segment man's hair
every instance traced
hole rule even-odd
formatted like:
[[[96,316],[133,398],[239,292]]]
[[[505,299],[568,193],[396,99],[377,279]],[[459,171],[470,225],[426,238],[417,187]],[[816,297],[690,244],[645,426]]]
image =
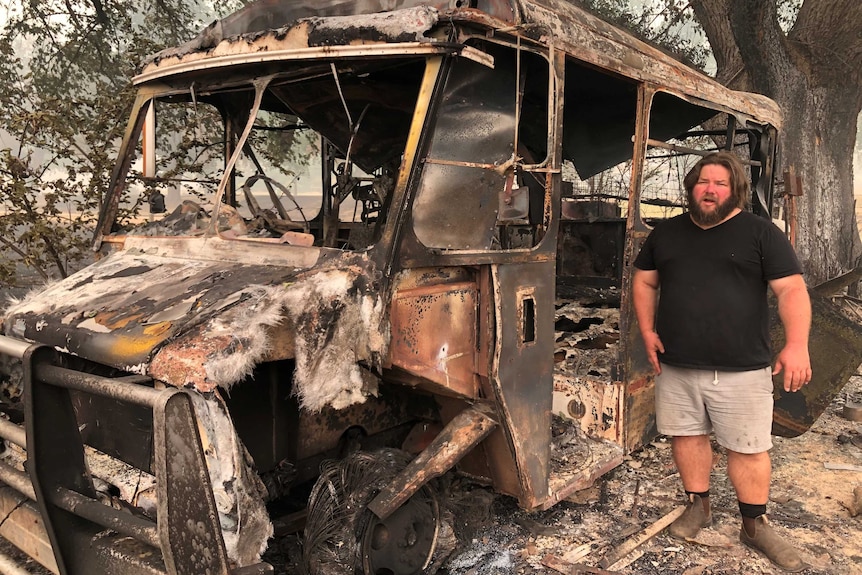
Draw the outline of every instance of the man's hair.
[[[683,182],[686,193],[690,196],[695,185],[700,177],[701,169],[707,165],[719,165],[727,169],[730,174],[731,197],[734,198],[736,207],[743,209],[748,205],[750,184],[744,167],[737,156],[730,152],[722,151],[707,155],[698,161],[685,177]]]

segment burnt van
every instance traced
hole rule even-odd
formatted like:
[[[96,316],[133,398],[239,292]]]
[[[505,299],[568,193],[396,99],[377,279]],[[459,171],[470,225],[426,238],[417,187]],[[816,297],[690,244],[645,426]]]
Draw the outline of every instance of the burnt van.
[[[288,525],[303,525],[303,567],[308,573],[419,574],[435,570],[446,519],[436,477],[457,472],[512,498],[525,510],[545,510],[598,479],[655,436],[653,377],[635,326],[630,291],[633,257],[655,223],[685,210],[684,174],[701,156],[721,149],[740,155],[751,179],[750,209],[773,219],[780,110],[764,96],[733,91],[563,0],[356,0],[315,4],[297,0],[259,0],[208,27],[190,42],[152,55],[133,81],[137,93],[94,236],[95,263],[5,308],[0,349],[11,367],[3,380],[0,534],[48,569],[63,575],[247,574],[272,572],[265,555]],[[817,299],[812,348],[815,382],[791,398],[776,390],[775,433],[794,436],[806,430],[860,363],[860,330]]]

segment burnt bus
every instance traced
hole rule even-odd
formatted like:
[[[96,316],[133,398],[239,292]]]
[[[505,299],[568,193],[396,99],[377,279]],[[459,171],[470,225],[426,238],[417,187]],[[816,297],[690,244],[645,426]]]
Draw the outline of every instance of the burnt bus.
[[[446,523],[445,501],[434,485],[443,473],[461,473],[515,499],[524,510],[545,510],[619,465],[625,456],[655,438],[652,374],[639,340],[630,299],[631,261],[654,223],[684,210],[683,176],[698,158],[718,149],[742,156],[752,180],[751,210],[772,219],[779,109],[764,96],[732,91],[563,0],[358,0],[320,3],[317,9],[297,0],[259,0],[202,31],[196,39],[151,56],[134,79],[137,94],[94,237],[95,263],[5,308],[0,349],[12,367],[3,380],[2,536],[52,571],[61,574],[241,574],[270,572],[266,549],[303,516],[303,564],[309,573],[419,574],[436,570]],[[814,383],[788,399],[777,389],[776,434],[804,432],[861,361],[857,327],[815,301]],[[148,201],[156,213],[136,222],[127,217],[133,205]]]

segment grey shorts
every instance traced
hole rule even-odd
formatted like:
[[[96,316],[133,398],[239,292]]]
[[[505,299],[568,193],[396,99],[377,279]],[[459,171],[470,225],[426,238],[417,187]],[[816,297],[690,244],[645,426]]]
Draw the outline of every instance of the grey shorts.
[[[771,434],[773,414],[773,386],[770,367],[749,371],[735,372],[689,369],[662,364],[661,374],[656,378],[656,412],[658,432],[670,436],[683,436],[706,435],[714,431],[717,442],[725,448],[740,453],[759,453],[767,451],[772,447]]]

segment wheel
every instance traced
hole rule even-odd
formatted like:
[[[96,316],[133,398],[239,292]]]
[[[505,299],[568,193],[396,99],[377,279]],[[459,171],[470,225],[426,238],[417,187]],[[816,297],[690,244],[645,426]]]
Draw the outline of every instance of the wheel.
[[[418,575],[424,573],[435,549],[439,523],[439,510],[433,490],[427,484],[385,520],[380,520],[366,506],[407,464],[410,456],[398,450],[386,449],[374,453],[356,452],[341,460],[324,463],[321,474],[313,488],[308,503],[308,515],[304,536],[303,562],[308,575]]]

